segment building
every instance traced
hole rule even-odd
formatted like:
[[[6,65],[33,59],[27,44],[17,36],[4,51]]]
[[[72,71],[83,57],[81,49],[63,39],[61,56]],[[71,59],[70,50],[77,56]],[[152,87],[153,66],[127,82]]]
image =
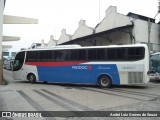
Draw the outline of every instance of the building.
[[[60,44],[64,44],[62,43],[67,42],[71,40],[72,39],[72,35],[70,35],[66,33],[66,29],[62,29],[60,38],[58,40],[58,46]]]
[[[16,56],[16,52],[6,52],[6,51],[2,53],[3,57],[7,58],[10,57],[15,57]]]
[[[106,10],[104,19],[94,28],[93,28],[86,26],[85,22],[84,20],[80,20],[78,29],[75,32],[72,37],[68,38],[62,36],[66,36],[66,33],[62,33],[61,38],[63,37],[63,42],[58,41],[58,43],[63,44],[61,45],[72,44],[78,44],[82,46],[93,46],[110,45],[129,44],[136,44],[143,43],[149,45],[150,50],[151,52],[160,51],[160,24],[155,23],[155,19],[147,17],[133,13],[129,13],[126,15],[122,15],[124,14],[117,13],[117,9],[115,6],[111,6]]]

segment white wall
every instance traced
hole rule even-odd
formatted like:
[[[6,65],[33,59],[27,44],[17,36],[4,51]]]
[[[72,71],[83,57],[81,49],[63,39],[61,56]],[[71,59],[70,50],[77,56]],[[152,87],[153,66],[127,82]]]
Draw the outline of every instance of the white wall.
[[[152,44],[153,42],[153,50],[156,51],[160,51],[160,25],[156,24],[153,23],[151,26],[151,33],[150,40]]]
[[[148,21],[141,20],[139,19],[135,19],[131,17],[117,13],[117,8],[113,6],[110,6],[106,11],[106,15],[104,19],[100,22],[98,26],[96,27],[95,32],[96,33],[108,30],[115,28],[124,26],[128,25],[132,25],[132,21],[134,23],[134,27],[133,28],[132,33],[135,38],[135,43],[148,43]],[[150,39],[151,47],[153,44],[153,51],[160,51],[160,25],[153,23],[152,22],[151,29]],[[129,35],[129,34],[120,33],[116,32],[114,32],[114,35],[110,36],[113,41],[112,43],[107,43],[110,44],[115,44],[119,43],[126,44],[131,44],[131,39]],[[133,41],[132,43],[134,43]]]
[[[97,26],[95,31],[96,33],[104,31],[118,27],[127,26],[125,25],[129,25],[133,24],[129,21],[133,20],[131,19],[127,16],[117,13],[117,8],[114,6],[110,6],[106,11],[106,15],[104,19],[100,22],[98,26]]]
[[[52,36],[51,34],[50,39],[47,46],[49,47],[54,46],[56,46],[56,41],[55,43],[56,39],[55,41],[53,35]]]
[[[137,19],[135,20],[134,21],[134,26],[133,33],[135,37],[136,41],[136,43],[146,43],[147,45],[148,41],[148,22],[146,21],[141,20]],[[153,48],[153,51],[160,51],[160,26],[157,24],[153,23],[151,24],[150,41],[151,45],[152,45],[154,46],[150,48]]]
[[[62,29],[60,38],[58,40],[58,44],[62,44],[62,43],[70,41],[72,36],[67,34],[66,33],[66,29]]]
[[[86,27],[85,20],[80,20],[78,29],[76,30],[72,37],[72,40],[78,38],[85,36],[90,35],[94,33],[94,29],[87,26]]]
[[[148,43],[148,25],[146,21],[142,21],[142,20],[137,19],[135,20],[134,21],[134,26],[133,33],[135,37],[136,43],[138,43],[143,42]]]
[[[46,43],[45,45],[43,38],[41,41],[41,47],[46,47]]]

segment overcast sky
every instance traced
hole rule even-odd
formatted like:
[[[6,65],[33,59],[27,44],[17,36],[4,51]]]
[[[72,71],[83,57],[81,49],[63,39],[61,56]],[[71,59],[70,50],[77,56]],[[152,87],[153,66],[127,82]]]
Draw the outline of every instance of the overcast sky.
[[[59,39],[61,32],[61,30],[65,27],[67,34],[74,34],[74,33],[78,27],[78,22],[82,19],[86,20],[86,25],[90,27],[94,27],[98,24],[99,20],[99,15],[100,17],[100,21],[104,18],[105,14],[105,12],[108,8],[110,6],[117,6],[117,12],[125,15],[129,12],[131,12],[146,16],[153,18],[156,14],[158,10],[158,0],[6,0],[6,6],[5,4],[4,14],[7,15],[19,16],[26,17],[35,18],[39,20],[39,24],[30,24],[24,25],[20,24],[16,25],[11,24],[3,26],[3,35],[6,35],[17,36],[21,37],[21,40],[17,42],[3,42],[3,44],[9,44],[13,46],[10,50],[11,51],[17,51],[21,49],[19,48],[28,48],[34,42],[39,42],[39,44],[43,38],[46,44],[47,43],[48,43],[50,36],[51,35],[53,35],[55,39]],[[155,18],[160,21],[160,19],[159,15]]]

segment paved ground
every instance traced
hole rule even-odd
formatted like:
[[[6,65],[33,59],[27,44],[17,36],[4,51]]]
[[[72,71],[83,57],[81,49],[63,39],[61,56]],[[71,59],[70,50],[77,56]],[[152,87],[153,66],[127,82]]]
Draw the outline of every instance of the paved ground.
[[[4,78],[10,83],[7,85],[0,85],[0,111],[160,111],[160,82],[151,82],[147,84],[140,85],[134,86],[114,86],[109,89],[103,88],[103,89],[96,86],[78,85],[68,85],[48,83],[41,83],[31,84],[25,81],[14,81],[12,78],[12,72],[4,69]],[[159,117],[124,117],[126,118],[120,117],[100,117],[102,118],[94,117],[85,117],[81,116],[75,117],[67,117],[63,118],[57,117],[53,118],[53,117],[34,118],[38,120],[53,119],[83,119],[107,119],[105,120],[112,119],[118,120],[121,119],[142,119],[147,120],[160,119]],[[8,119],[23,119],[19,117],[5,118]],[[4,118],[0,118],[0,120]],[[28,120],[29,118],[25,118]],[[32,118],[29,119],[34,120]]]

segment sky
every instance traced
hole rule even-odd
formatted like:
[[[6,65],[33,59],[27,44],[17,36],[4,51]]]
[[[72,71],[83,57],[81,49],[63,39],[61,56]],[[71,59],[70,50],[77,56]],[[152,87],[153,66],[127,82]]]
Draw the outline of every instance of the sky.
[[[117,6],[117,12],[125,15],[129,12],[131,12],[149,17],[154,18],[157,13],[158,9],[158,0],[6,0],[6,6],[5,4],[4,14],[7,15],[26,17],[38,19],[38,24],[4,24],[3,27],[3,35],[16,36],[20,37],[22,38],[18,41],[14,42],[3,42],[4,45],[12,45],[12,48],[8,51],[16,52],[20,50],[22,48],[26,48],[30,47],[32,43],[40,43],[43,38],[45,43],[48,43],[50,39],[50,35],[53,35],[56,40],[60,37],[62,28],[66,29],[67,34],[69,34],[73,35],[76,30],[77,30],[78,26],[78,24],[81,19],[86,20],[86,25],[94,28],[105,16],[105,12],[108,8],[110,6]],[[158,21],[160,20],[159,14],[156,18],[157,22]]]

